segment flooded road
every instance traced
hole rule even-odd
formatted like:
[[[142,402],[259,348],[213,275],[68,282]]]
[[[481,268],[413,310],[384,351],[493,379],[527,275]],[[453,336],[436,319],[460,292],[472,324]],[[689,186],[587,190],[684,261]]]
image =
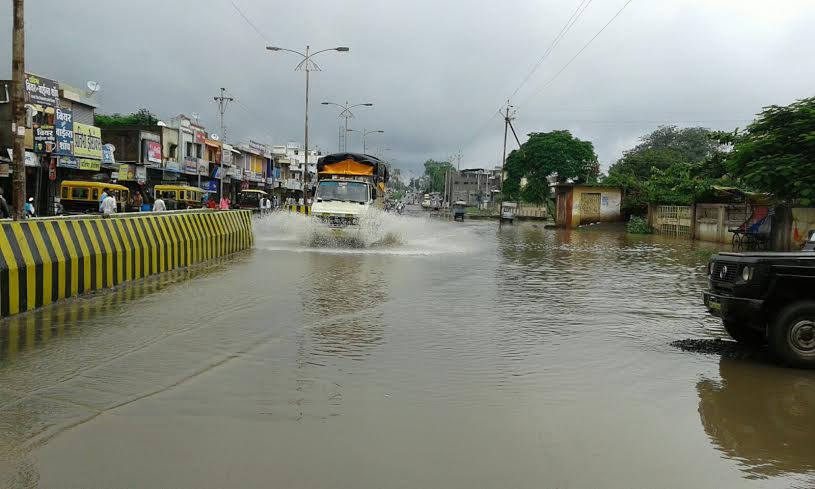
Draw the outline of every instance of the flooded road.
[[[683,338],[726,338],[718,321],[706,315],[700,298],[710,246],[625,234],[620,227],[557,231],[529,223],[499,228],[495,221],[453,223],[387,215],[363,248],[309,247],[309,228],[296,216],[275,216],[257,224],[255,249],[233,257],[8,320],[0,328],[0,488],[109,488],[113,487],[448,488],[815,487],[815,373],[779,369],[763,363],[680,351],[669,344]],[[397,236],[384,246],[378,238]]]

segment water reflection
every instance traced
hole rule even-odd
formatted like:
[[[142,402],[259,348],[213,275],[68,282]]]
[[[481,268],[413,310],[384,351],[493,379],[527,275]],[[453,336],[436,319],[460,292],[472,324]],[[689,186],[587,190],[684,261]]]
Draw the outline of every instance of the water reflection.
[[[387,299],[388,284],[384,277],[387,272],[384,258],[369,255],[366,260],[360,260],[358,256],[347,254],[339,254],[331,256],[314,254],[309,257],[311,268],[309,287],[305,289],[303,296],[307,322],[312,325],[309,329],[312,353],[318,356],[341,357],[359,360],[365,357],[370,349],[383,341],[384,320],[382,305]]]
[[[722,358],[719,365],[720,380],[704,379],[697,384],[699,399],[699,414],[706,433],[715,447],[728,458],[736,460],[751,479],[790,474],[803,474],[814,477],[810,481],[815,484],[815,392],[815,375],[811,372],[783,369]]]

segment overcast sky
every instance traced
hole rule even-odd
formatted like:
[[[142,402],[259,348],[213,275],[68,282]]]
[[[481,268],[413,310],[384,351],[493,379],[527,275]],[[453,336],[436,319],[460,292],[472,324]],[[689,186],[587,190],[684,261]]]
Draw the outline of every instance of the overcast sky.
[[[293,70],[299,60],[292,54],[265,51],[266,42],[302,51],[309,42],[313,49],[348,45],[350,53],[326,52],[315,58],[323,71],[311,74],[310,141],[326,151],[337,150],[338,126],[337,110],[320,105],[320,101],[375,103],[374,107],[357,110],[351,128],[387,131],[370,137],[369,152],[386,149],[397,167],[416,171],[427,158],[445,159],[461,150],[463,167],[492,167],[500,164],[504,122],[496,113],[510,95],[517,111],[515,124],[522,142],[528,132],[567,128],[580,138],[593,142],[604,169],[657,124],[698,125],[726,130],[745,125],[763,105],[788,103],[815,93],[815,1],[804,0],[634,0],[569,66],[564,67],[628,0],[428,1],[299,0],[295,1],[239,0],[88,0],[28,0],[26,7],[27,71],[82,87],[91,79],[103,86],[97,95],[101,112],[131,112],[144,106],[162,118],[197,112],[210,130],[217,131],[217,112],[212,98],[223,85],[240,103],[230,106],[226,116],[230,141],[254,140],[276,143],[303,139],[304,74]],[[11,0],[2,0],[0,11],[0,77],[11,77]],[[580,3],[583,13],[525,84],[521,85]],[[362,150],[359,136],[350,134],[349,150]],[[239,8],[257,29],[239,15]]]

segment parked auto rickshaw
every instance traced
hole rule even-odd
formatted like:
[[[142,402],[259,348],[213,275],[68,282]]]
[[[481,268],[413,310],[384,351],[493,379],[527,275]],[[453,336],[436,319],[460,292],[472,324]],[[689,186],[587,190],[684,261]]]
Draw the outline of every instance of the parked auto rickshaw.
[[[465,217],[466,202],[460,200],[454,202],[453,207],[453,218],[455,222],[459,220],[463,222]]]
[[[61,183],[60,188],[60,199],[59,203],[64,213],[69,214],[92,213],[99,213],[100,197],[105,189],[109,189],[113,195],[117,203],[117,212],[124,212],[129,198],[129,189],[124,186],[110,183],[89,181],[74,181],[66,180]]]
[[[499,223],[507,222],[513,225],[515,214],[517,207],[517,203],[511,202],[502,202],[501,206],[501,210],[499,219]]]
[[[177,209],[182,209],[199,208],[203,207],[203,203],[202,199],[205,192],[199,188],[186,185],[155,185],[154,192],[156,198],[160,197],[164,200],[168,210]]]
[[[257,189],[247,189],[239,192],[237,199],[237,208],[251,210],[254,212],[260,212],[260,200],[264,197],[268,195],[265,191]]]

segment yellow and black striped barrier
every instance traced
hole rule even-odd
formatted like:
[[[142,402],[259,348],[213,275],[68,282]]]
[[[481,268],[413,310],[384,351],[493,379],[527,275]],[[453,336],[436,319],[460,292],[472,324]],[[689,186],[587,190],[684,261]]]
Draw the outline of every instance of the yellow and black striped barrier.
[[[0,318],[37,308],[68,297],[73,297],[92,290],[112,287],[121,283],[205,261],[249,248],[253,242],[251,211],[199,211],[190,212],[121,214],[113,217],[85,216],[74,218],[33,219],[25,221],[0,223]]]
[[[307,206],[303,205],[289,204],[285,206],[289,212],[293,212],[300,213],[307,215],[311,215],[311,208]]]

